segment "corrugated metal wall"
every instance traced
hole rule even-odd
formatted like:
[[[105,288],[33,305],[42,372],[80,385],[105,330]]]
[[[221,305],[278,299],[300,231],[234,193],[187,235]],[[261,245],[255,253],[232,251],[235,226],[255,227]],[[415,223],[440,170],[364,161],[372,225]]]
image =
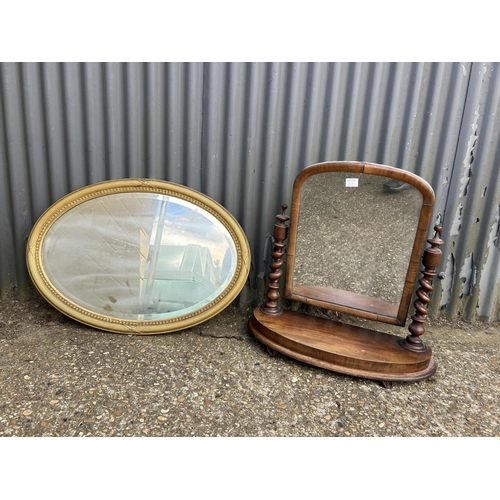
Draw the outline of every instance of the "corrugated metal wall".
[[[445,216],[445,243],[443,247],[443,266],[447,275],[436,292],[439,297],[435,297],[434,308],[445,308],[449,317],[461,317],[467,320],[478,318],[500,319],[500,168],[500,64],[485,64],[473,63],[464,114],[451,177]]]
[[[254,268],[250,278],[253,289],[266,270],[270,234],[281,203],[290,201],[292,184],[297,173],[311,163],[332,160],[361,160],[392,165],[413,171],[430,182],[437,194],[436,213],[445,213],[443,269],[448,269],[447,277],[436,289],[433,316],[442,310],[449,316],[498,318],[499,306],[499,187],[496,174],[500,132],[498,117],[499,87],[498,64],[456,63],[4,63],[0,64],[0,155],[1,189],[0,286],[5,291],[13,286],[22,287],[29,281],[24,262],[25,243],[33,223],[48,206],[66,193],[93,182],[124,177],[153,177],[188,185],[218,200],[240,221],[250,241]]]

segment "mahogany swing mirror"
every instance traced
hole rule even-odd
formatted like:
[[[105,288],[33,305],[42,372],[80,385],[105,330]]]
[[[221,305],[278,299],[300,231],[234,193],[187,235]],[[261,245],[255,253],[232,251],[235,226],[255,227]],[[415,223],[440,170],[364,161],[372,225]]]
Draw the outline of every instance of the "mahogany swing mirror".
[[[153,334],[170,332],[191,327],[210,318],[228,306],[241,290],[249,274],[250,252],[246,236],[234,217],[214,200],[190,188],[169,182],[147,179],[122,179],[90,185],[67,195],[50,207],[39,219],[33,228],[27,244],[27,265],[34,284],[47,301],[66,315],[90,326],[117,333],[136,334]]]
[[[416,381],[430,376],[437,370],[431,350],[422,340],[432,284],[441,255],[439,234],[442,227],[437,226],[423,257],[423,269],[409,335],[405,338],[281,308],[279,304],[280,279],[287,240],[284,298],[370,320],[404,327],[418,274],[434,203],[434,192],[426,181],[412,173],[388,166],[359,162],[326,162],[309,166],[298,175],[294,182],[290,218],[285,214],[286,204],[275,226],[273,259],[265,303],[255,310],[248,324],[252,333],[272,350],[307,363],[342,373],[381,381],[387,387],[395,381]]]

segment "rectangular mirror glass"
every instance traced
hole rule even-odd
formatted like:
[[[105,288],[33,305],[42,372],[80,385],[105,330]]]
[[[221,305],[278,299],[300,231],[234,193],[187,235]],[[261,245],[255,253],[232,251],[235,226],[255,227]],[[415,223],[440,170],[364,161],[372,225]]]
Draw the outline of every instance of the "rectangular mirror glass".
[[[285,297],[292,299],[355,314],[360,310],[364,317],[390,323],[400,324],[404,322],[415,280],[416,266],[411,264],[424,201],[421,186],[395,178],[391,170],[386,171],[390,175],[374,175],[363,171],[320,171],[311,175],[298,176],[294,189],[287,260],[287,280]],[[412,181],[410,172],[398,171],[409,176],[407,180]]]

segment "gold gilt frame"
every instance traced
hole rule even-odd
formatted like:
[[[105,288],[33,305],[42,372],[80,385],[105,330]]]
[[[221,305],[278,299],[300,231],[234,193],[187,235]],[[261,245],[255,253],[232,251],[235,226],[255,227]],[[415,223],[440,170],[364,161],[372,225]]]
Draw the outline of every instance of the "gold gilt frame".
[[[165,181],[146,179],[121,179],[92,184],[66,195],[46,210],[35,224],[29,236],[27,247],[27,267],[33,282],[40,293],[49,303],[61,312],[75,320],[95,328],[117,333],[145,335],[167,333],[192,327],[209,319],[219,313],[233,301],[244,286],[250,270],[250,250],[246,236],[236,219],[216,201],[201,193],[185,186]],[[129,193],[151,193],[165,195],[185,200],[205,210],[217,219],[228,231],[235,245],[237,257],[236,271],[230,283],[213,301],[190,313],[162,320],[126,320],[96,313],[76,304],[60,293],[47,276],[42,259],[42,246],[47,232],[56,221],[71,209],[89,200],[107,195]]]

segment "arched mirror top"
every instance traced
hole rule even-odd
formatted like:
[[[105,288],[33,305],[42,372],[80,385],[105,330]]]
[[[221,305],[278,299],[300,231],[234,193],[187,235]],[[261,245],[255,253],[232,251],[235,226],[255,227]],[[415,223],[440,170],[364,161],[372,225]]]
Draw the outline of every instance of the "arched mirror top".
[[[137,334],[165,333],[190,327],[209,319],[230,304],[241,290],[247,278],[250,266],[250,253],[246,236],[236,220],[225,208],[210,198],[190,188],[169,182],[146,179],[124,179],[94,184],[71,193],[52,205],[40,218],[30,234],[27,249],[28,270],[38,290],[53,306],[74,319],[94,327],[118,333]]]
[[[311,165],[302,170],[297,176],[293,184],[292,205],[300,202],[301,187],[308,178],[319,173],[332,172],[358,173],[362,174],[382,176],[411,185],[420,191],[422,195],[422,205],[434,205],[435,196],[432,187],[424,179],[413,173],[402,169],[390,166],[365,162],[347,161],[339,161],[335,162],[324,162]]]
[[[427,182],[413,173],[389,166],[360,162],[324,162],[307,167],[297,176],[293,188],[287,256],[285,298],[303,302],[373,320],[404,325],[418,271],[434,202],[434,192]]]

